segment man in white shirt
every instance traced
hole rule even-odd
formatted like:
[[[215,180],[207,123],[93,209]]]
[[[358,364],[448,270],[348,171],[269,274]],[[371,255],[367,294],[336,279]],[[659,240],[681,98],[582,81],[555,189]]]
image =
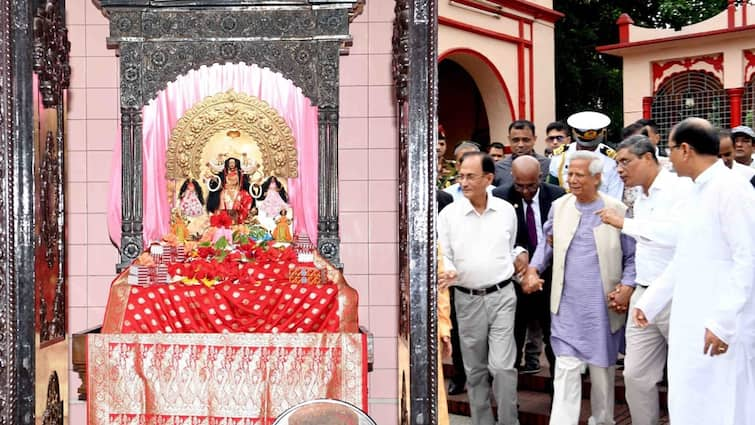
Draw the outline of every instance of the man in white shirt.
[[[751,182],[755,176],[755,168],[750,167],[743,165],[736,161],[734,161],[734,148],[731,134],[729,130],[724,129],[719,131],[719,157],[725,166],[737,174],[742,176],[746,181]]]
[[[460,164],[462,156],[468,152],[480,152],[479,146],[475,143],[471,141],[463,141],[457,145],[454,150],[455,161],[456,165]],[[455,183],[443,189],[447,193],[452,195],[454,200],[455,201],[464,197],[461,185],[458,180]],[[491,184],[486,189],[489,195],[495,187]]]
[[[683,219],[678,222],[677,242],[673,259],[662,275],[653,282],[631,312],[633,320],[642,328],[655,321],[673,296],[670,318],[668,367],[669,387],[669,409],[671,423],[689,425],[751,425],[755,423],[755,318],[755,193],[744,180],[729,171],[717,158],[719,150],[718,135],[709,122],[700,118],[687,118],[673,128],[669,140],[670,158],[678,175],[692,178],[694,185],[692,193],[683,206]]]
[[[612,209],[601,209],[599,214],[603,222],[619,229],[636,240],[635,264],[636,268],[636,286],[630,302],[630,311],[645,292],[649,285],[664,271],[674,254],[676,224],[686,213],[679,207],[691,192],[692,182],[687,178],[678,177],[659,164],[654,144],[644,134],[627,137],[617,148],[616,160],[619,174],[626,187],[637,187],[642,188],[634,202],[634,218],[626,218]],[[657,425],[659,418],[659,402],[657,385],[662,379],[666,360],[669,331],[670,304],[660,312],[652,325],[642,328],[630,321],[626,329],[626,350],[624,374],[626,397],[634,425]]]
[[[517,398],[517,371],[514,366],[516,351],[513,330],[515,317],[516,297],[512,281],[514,274],[523,272],[528,262],[528,255],[522,247],[514,248],[517,229],[517,218],[513,207],[505,201],[489,194],[486,189],[494,179],[495,165],[490,155],[480,152],[469,152],[462,157],[457,180],[465,197],[447,206],[438,217],[438,235],[446,269],[457,273],[458,279],[455,285],[455,304],[472,420],[473,425],[491,425],[495,423],[490,402],[490,383],[487,376],[492,375],[493,392],[497,403],[498,425],[518,425]]]
[[[750,127],[744,126],[739,126],[732,129],[731,132],[735,151],[734,158],[738,163],[755,169],[755,161],[753,158],[753,142],[755,139],[755,132]]]

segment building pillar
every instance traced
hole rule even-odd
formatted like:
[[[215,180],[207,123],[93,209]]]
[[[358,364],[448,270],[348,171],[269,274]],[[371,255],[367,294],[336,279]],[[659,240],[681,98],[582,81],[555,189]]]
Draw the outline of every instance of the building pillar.
[[[653,97],[651,96],[647,96],[642,98],[642,114],[644,119],[651,119],[652,115],[652,107]]]
[[[730,113],[730,127],[735,127],[741,125],[742,113],[742,96],[744,93],[744,87],[734,88],[726,89],[726,92],[729,99]]]

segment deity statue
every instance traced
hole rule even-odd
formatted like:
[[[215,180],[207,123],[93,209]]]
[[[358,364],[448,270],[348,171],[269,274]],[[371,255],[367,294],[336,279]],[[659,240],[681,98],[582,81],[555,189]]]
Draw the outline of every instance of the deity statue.
[[[284,207],[284,209],[280,210],[280,216],[276,220],[276,226],[273,232],[273,239],[278,242],[292,242],[293,240],[290,229],[291,222],[287,216],[287,211]]]
[[[223,170],[217,174],[209,181],[208,186],[210,191],[207,202],[207,210],[211,215],[225,210],[233,220],[235,224],[240,224],[244,223],[254,202],[249,192],[249,184],[247,176],[243,174],[240,161],[236,158],[232,157],[225,160]]]
[[[261,185],[260,210],[265,213],[269,217],[274,217],[278,215],[281,210],[290,207],[287,203],[287,197],[285,189],[280,182],[275,176],[271,176]]]
[[[186,218],[193,218],[203,214],[204,212],[204,202],[201,188],[199,184],[196,180],[189,178],[184,181],[179,190],[179,207],[182,216]]]

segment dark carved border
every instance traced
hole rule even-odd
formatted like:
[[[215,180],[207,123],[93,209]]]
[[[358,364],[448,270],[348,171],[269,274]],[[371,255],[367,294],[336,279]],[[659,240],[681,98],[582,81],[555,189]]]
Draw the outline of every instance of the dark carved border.
[[[40,244],[45,256],[47,268],[40,262],[36,262],[38,278],[36,282],[39,301],[38,312],[40,343],[42,347],[65,338],[66,320],[65,245],[64,241],[65,223],[64,171],[65,113],[64,94],[70,83],[71,70],[69,61],[70,47],[62,9],[58,0],[47,0],[35,12],[33,23],[34,34],[33,49],[33,69],[39,80],[39,90],[44,108],[54,108],[56,113],[56,133],[48,132],[44,144],[38,147],[42,153],[40,172],[40,211],[35,215],[39,221]],[[52,280],[55,284],[52,299],[48,299],[50,295],[49,285]]]
[[[348,32],[349,13],[358,12],[349,7],[349,2],[359,4],[358,0],[344,2],[316,1],[298,1],[296,5],[234,8],[223,7],[224,3],[197,0],[191,3],[171,2],[172,8],[158,7],[154,1],[122,0],[101,0],[102,7],[107,10],[110,21],[110,40],[120,50],[121,94],[122,161],[124,169],[122,184],[122,229],[120,269],[125,267],[142,251],[141,108],[170,83],[193,69],[218,63],[247,63],[269,68],[292,80],[319,109],[319,189],[318,249],[330,261],[340,266],[338,212],[338,96],[339,78],[338,65],[342,44],[350,39]],[[329,7],[313,8],[315,4],[333,3]]]
[[[64,421],[64,402],[61,398],[60,388],[58,375],[56,371],[53,371],[49,378],[48,383],[47,396],[45,408],[42,419],[42,425],[63,425]]]
[[[399,273],[401,307],[400,316],[400,344],[410,347],[427,347],[427,350],[409,350],[409,365],[411,373],[408,395],[403,386],[399,404],[401,424],[437,424],[437,414],[437,268],[435,182],[437,172],[435,167],[437,75],[437,0],[396,0],[393,42],[393,70],[398,108],[399,150]]]
[[[15,350],[13,326],[16,315],[11,281],[14,277],[14,258],[9,241],[13,239],[12,218],[12,207],[13,199],[10,189],[13,175],[12,154],[13,141],[12,128],[11,63],[10,58],[12,54],[9,43],[0,43],[0,238],[0,380],[0,423],[12,423],[16,401],[15,384]],[[12,0],[1,0],[0,5],[0,40],[10,40],[11,15],[10,6]]]
[[[43,105],[47,108],[56,107],[62,107],[63,93],[69,87],[71,70],[69,62],[70,45],[61,9],[57,1],[47,0],[45,4],[37,9],[34,18],[33,68],[39,77],[39,89],[42,96]]]
[[[31,1],[0,0],[0,59],[0,424],[31,424],[34,420],[34,274],[33,205],[34,201],[32,168],[33,164],[32,64],[30,52],[32,48],[31,15]]]

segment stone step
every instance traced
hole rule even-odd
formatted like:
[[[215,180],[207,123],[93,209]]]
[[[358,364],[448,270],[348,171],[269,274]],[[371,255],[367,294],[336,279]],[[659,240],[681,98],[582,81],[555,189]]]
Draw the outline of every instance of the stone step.
[[[550,379],[548,370],[545,366],[538,374],[519,374],[518,385],[519,419],[521,425],[548,425],[550,414],[551,398],[549,393]],[[617,425],[632,424],[625,398],[622,370],[617,370],[615,393],[616,394],[615,419]],[[448,397],[448,409],[451,414],[466,416],[470,415],[467,393]],[[590,408],[589,398],[590,390],[589,376],[585,376],[583,380],[582,395],[582,404],[580,424],[586,424],[589,416]],[[659,386],[660,402],[663,415],[660,424],[669,424],[666,412],[666,400],[667,392],[665,386]],[[447,384],[454,373],[452,365],[444,364],[444,374]]]

